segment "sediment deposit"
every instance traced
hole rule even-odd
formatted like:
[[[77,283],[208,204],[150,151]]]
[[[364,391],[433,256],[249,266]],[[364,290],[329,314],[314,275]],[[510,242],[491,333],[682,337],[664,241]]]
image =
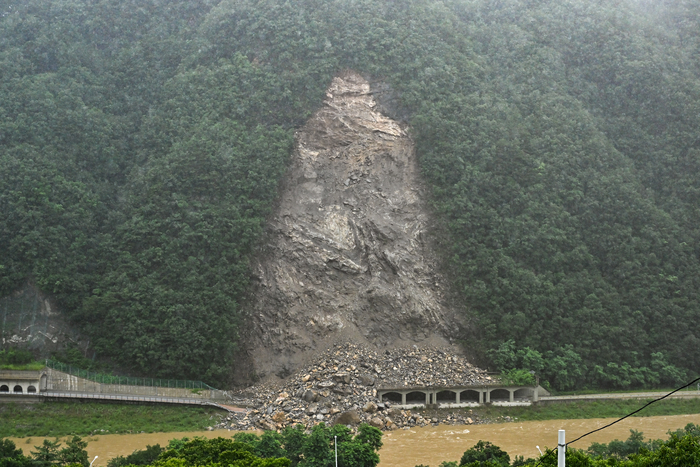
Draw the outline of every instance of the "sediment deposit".
[[[327,424],[341,423],[353,426],[363,422],[385,430],[442,423],[453,424],[472,424],[481,421],[466,410],[444,411],[427,417],[419,411],[404,410],[377,399],[377,389],[382,387],[437,386],[460,386],[489,384],[496,382],[484,371],[475,367],[459,354],[437,348],[413,346],[408,348],[377,351],[359,344],[346,344],[334,346],[319,354],[316,359],[282,383],[275,382],[258,384],[234,394],[230,403],[248,407],[248,411],[230,415],[218,428],[278,430],[291,425],[302,424],[307,427],[323,422]]]

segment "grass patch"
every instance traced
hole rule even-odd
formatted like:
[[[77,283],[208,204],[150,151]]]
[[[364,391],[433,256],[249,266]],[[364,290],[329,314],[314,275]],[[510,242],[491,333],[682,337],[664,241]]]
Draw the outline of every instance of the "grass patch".
[[[590,389],[580,389],[573,391],[557,391],[555,395],[559,396],[568,395],[579,395],[602,394],[617,394],[622,393],[626,394],[631,393],[669,393],[678,389],[675,386],[670,388],[660,388],[626,389],[612,390]],[[695,387],[688,387],[678,392],[699,392]]]
[[[38,371],[44,369],[46,365],[43,361],[38,361],[34,362],[20,364],[12,364],[6,363],[0,364],[0,370],[30,371]]]
[[[647,399],[632,400],[577,401],[542,403],[525,407],[502,407],[494,406],[473,408],[472,413],[483,419],[498,420],[508,417],[515,418],[522,421],[569,419],[612,418],[618,418],[626,415],[640,408],[650,400]],[[693,414],[700,413],[700,399],[667,399],[651,405],[636,415],[636,417]]]
[[[99,434],[116,434],[148,432],[177,432],[202,430],[217,423],[220,419],[226,416],[228,412],[211,407],[201,407],[158,405],[140,405],[87,402],[46,402],[34,404],[23,404],[9,403],[0,405],[0,437],[57,436],[77,435],[88,436]]]

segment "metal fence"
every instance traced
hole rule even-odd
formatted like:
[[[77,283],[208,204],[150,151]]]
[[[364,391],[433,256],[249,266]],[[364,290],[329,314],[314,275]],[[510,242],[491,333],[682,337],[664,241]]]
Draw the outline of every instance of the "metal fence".
[[[53,360],[46,360],[46,366],[55,370],[98,383],[104,384],[142,386],[153,387],[190,389],[217,390],[201,381],[164,379],[154,378],[144,378],[120,376],[111,375],[84,370],[74,366],[66,364]]]

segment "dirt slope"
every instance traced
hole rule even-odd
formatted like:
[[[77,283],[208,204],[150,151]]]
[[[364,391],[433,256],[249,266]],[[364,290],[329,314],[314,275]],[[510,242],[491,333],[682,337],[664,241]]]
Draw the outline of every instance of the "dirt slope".
[[[380,113],[367,81],[357,74],[349,72],[333,80],[323,106],[297,134],[297,145],[281,196],[281,201],[270,225],[264,247],[253,266],[255,284],[248,309],[251,331],[247,337],[248,354],[258,376],[286,376],[332,343],[350,341],[380,348],[406,346],[412,344],[450,346],[449,337],[459,329],[459,323],[446,305],[444,280],[437,272],[437,259],[426,234],[430,221],[411,139],[399,124]]]

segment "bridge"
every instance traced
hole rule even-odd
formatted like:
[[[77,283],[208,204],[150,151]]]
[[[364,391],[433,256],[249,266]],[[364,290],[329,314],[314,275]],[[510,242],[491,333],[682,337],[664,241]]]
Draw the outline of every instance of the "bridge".
[[[377,391],[377,397],[383,402],[389,402],[394,406],[405,408],[434,406],[447,407],[471,407],[485,404],[504,405],[528,405],[539,401],[541,395],[549,396],[548,392],[540,386],[508,386],[495,384],[494,385],[436,387],[420,387],[382,388]]]
[[[232,412],[246,411],[243,409],[226,404],[226,392],[210,388],[206,390],[155,386],[145,386],[122,384],[108,384],[100,383],[46,367],[37,371],[0,370],[0,401],[17,401],[32,402],[50,400],[88,400],[111,401],[129,403],[149,403],[191,405],[205,405],[214,406]]]

